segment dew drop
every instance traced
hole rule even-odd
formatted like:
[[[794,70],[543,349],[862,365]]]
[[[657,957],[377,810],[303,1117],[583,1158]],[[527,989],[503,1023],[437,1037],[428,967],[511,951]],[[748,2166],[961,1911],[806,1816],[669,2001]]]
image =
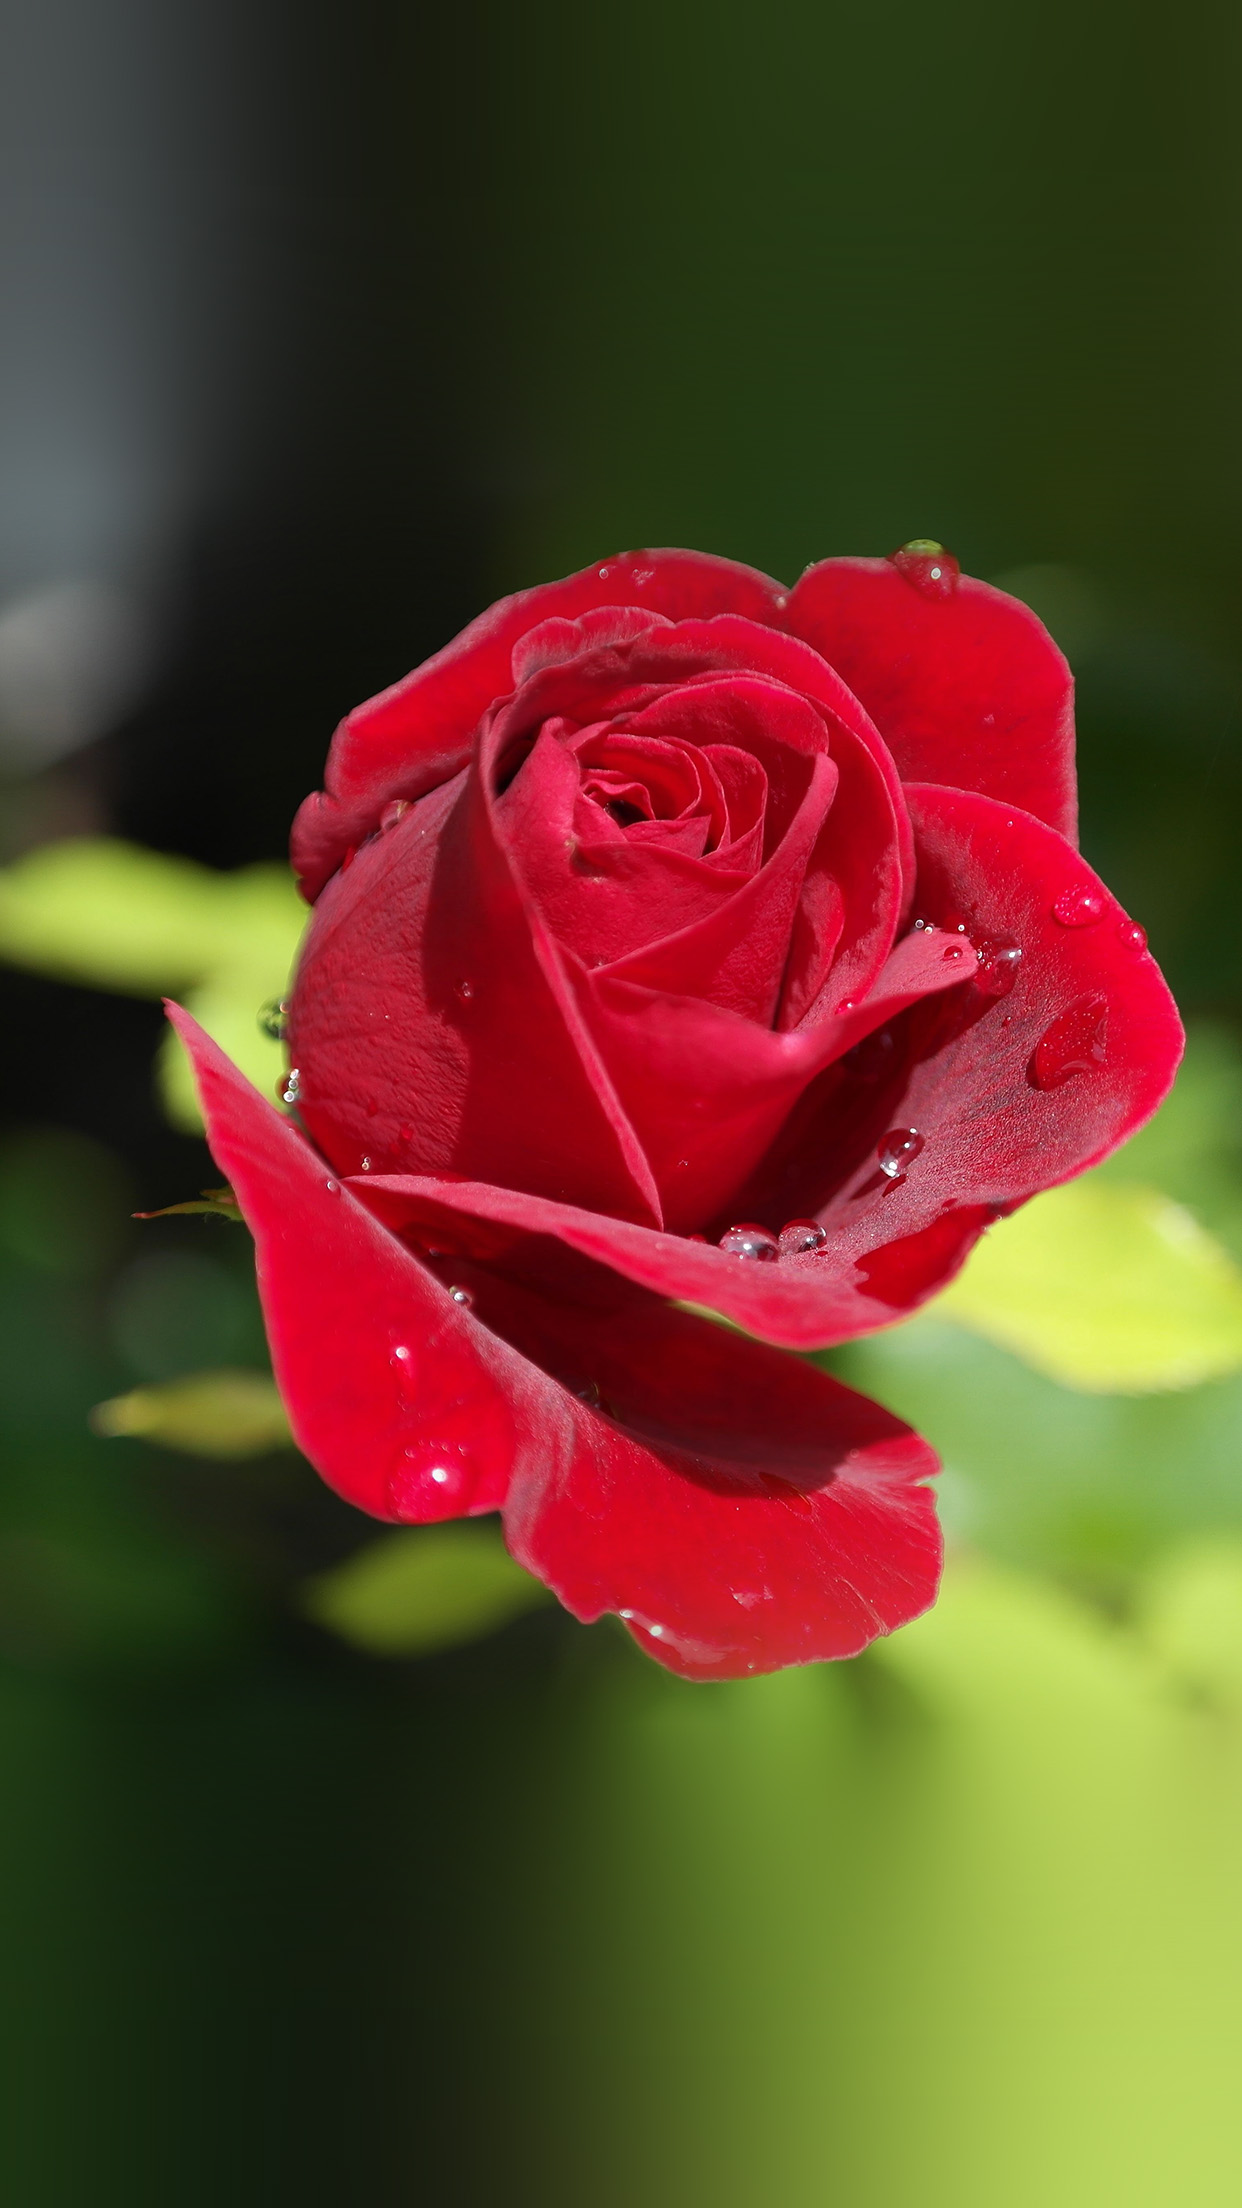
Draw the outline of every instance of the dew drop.
[[[722,1237],[719,1246],[725,1252],[741,1259],[762,1262],[773,1262],[779,1257],[779,1244],[776,1236],[762,1225],[743,1223],[731,1226]]]
[[[898,1128],[890,1131],[882,1140],[877,1152],[880,1171],[891,1180],[896,1181],[904,1177],[907,1167],[925,1147],[925,1139],[917,1130]]]
[[[360,1170],[365,1173],[371,1171],[373,1162],[370,1155],[363,1155],[360,1162]]]
[[[458,1444],[427,1440],[403,1448],[388,1479],[388,1505],[394,1519],[416,1523],[460,1514],[470,1504],[478,1483],[477,1470],[469,1450]]]
[[[819,1250],[827,1241],[826,1232],[816,1220],[808,1218],[798,1218],[788,1222],[781,1230],[779,1238],[779,1251],[782,1256],[804,1254]]]
[[[381,813],[379,823],[380,830],[385,832],[396,826],[410,809],[410,801],[399,798],[387,804]]]
[[[965,955],[967,946],[963,943],[954,941],[945,945],[941,955],[945,962],[953,962],[961,960]]]
[[[781,611],[785,610],[788,604],[788,595],[783,593],[777,595],[774,601],[775,608]]]
[[[460,978],[453,983],[454,992],[461,1001],[468,1002],[474,998],[474,986],[468,979]]]
[[[281,1041],[285,1039],[288,1029],[288,1002],[283,1000],[270,1000],[262,1006],[257,1015],[259,1029],[273,1041]]]
[[[598,574],[600,579],[605,580],[609,578],[611,570],[606,564],[598,569]]]
[[[282,1101],[286,1104],[292,1106],[298,1103],[300,1096],[300,1069],[294,1068],[289,1071],[285,1084],[279,1091]]]
[[[1104,1063],[1107,1003],[1101,996],[1079,999],[1049,1025],[1037,1044],[1030,1063],[1029,1076],[1034,1086],[1045,1091],[1056,1089],[1075,1076],[1099,1066]]]
[[[599,1408],[601,1401],[601,1394],[597,1383],[591,1379],[572,1390],[575,1398],[591,1408]]]
[[[945,600],[956,592],[960,576],[960,567],[954,556],[935,540],[918,538],[910,540],[889,556],[890,562],[907,582],[926,596]]]
[[[1052,913],[1055,920],[1066,928],[1078,928],[1096,925],[1104,915],[1105,901],[1100,893],[1088,887],[1081,887],[1063,893],[1053,904]]]
[[[324,1183],[325,1191],[331,1196],[339,1196],[341,1192],[341,1185],[335,1178],[329,1178]]]
[[[379,1113],[379,1101],[372,1096],[367,1098],[365,1108],[366,1116],[374,1118]]]
[[[390,1362],[398,1371],[408,1371],[413,1359],[413,1352],[407,1345],[398,1344],[393,1347],[390,1356]]]
[[[413,1141],[415,1136],[415,1127],[409,1123],[403,1123],[399,1129],[399,1139],[404,1145]]]
[[[473,1297],[470,1291],[461,1285],[454,1285],[449,1290],[450,1298],[458,1305],[467,1309],[473,1306]]]
[[[847,996],[836,1005],[834,1016],[840,1017],[848,1014],[857,1008],[857,999]]]
[[[1138,953],[1144,952],[1147,947],[1147,934],[1142,925],[1124,917],[1118,925],[1118,934],[1124,947]]]
[[[974,979],[976,986],[987,996],[998,999],[1007,995],[1014,986],[1023,953],[1020,945],[1000,939],[987,939],[976,946],[978,958]]]

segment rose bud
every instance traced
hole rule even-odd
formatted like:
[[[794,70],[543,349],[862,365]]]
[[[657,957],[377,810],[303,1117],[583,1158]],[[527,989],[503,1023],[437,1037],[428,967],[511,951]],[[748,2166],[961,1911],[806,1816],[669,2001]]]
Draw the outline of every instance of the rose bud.
[[[213,1152],[253,1230],[275,1370],[300,1445],[334,1489],[375,1516],[409,1523],[500,1510],[511,1552],[584,1621],[615,1611],[649,1652],[689,1678],[720,1678],[853,1653],[931,1603],[940,1561],[929,1446],[892,1416],[786,1352],[836,1344],[902,1317],[950,1280],[989,1221],[1106,1155],[1148,1117],[1168,1089],[1182,1042],[1174,1005],[1141,936],[1077,853],[1070,670],[1034,614],[923,542],[885,560],[829,559],[787,593],[757,571],[692,552],[635,552],[499,603],[426,664],[346,718],[293,833],[294,864],[314,909],[287,1015],[294,1123],[258,1096],[188,1019],[173,1011],[195,1057]]]

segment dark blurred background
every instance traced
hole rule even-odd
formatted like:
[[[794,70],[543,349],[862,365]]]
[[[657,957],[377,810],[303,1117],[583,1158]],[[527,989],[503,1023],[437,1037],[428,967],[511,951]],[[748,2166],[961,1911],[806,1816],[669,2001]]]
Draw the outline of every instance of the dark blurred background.
[[[63,835],[108,832],[223,868],[278,856],[339,714],[437,647],[496,594],[638,543],[695,544],[793,578],[810,559],[931,535],[1043,612],[1078,671],[1085,851],[1148,930],[1185,1009],[1231,1025],[1242,1011],[1236,907],[1242,766],[1240,18],[1232,8],[950,4],[578,7],[202,0],[2,0],[0,26],[0,859]],[[1182,2197],[1088,2156],[1040,2179],[937,2148],[933,2169],[877,2176],[850,2124],[860,2088],[847,2017],[817,2024],[827,2086],[820,2160],[782,2161],[781,1957],[798,1926],[762,1927],[762,1878],[738,1921],[731,1855],[696,1873],[689,1831],[735,1834],[745,1862],[816,1880],[799,1780],[754,1763],[755,1797],[793,1801],[767,1827],[711,1773],[669,1811],[665,1775],[623,1784],[631,1724],[680,1725],[681,1696],[609,1637],[540,1613],[476,1648],[402,1667],[355,1656],[281,1609],[280,1588],[358,1539],[357,1523],[287,1455],[222,1470],[88,1433],[92,1401],[194,1363],[261,1361],[245,1248],[210,1221],[128,1230],[127,1211],[189,1196],[213,1175],[200,1145],[165,1124],[150,1087],[159,1008],[0,970],[8,1187],[84,1190],[59,1258],[9,1205],[2,1339],[11,1496],[0,1546],[0,1831],[5,2194],[24,2208],[91,2202],[620,2203],[902,2208],[920,2202],[1236,2199],[1224,2145]],[[716,2031],[709,2000],[661,1979],[652,2020],[624,1953],[632,1919],[655,1953],[679,1915],[654,1840],[667,1814],[683,1898],[712,1893],[683,1968],[735,1971],[764,2044]],[[865,1665],[833,1702],[832,1738],[858,1735],[881,1851],[890,1745],[914,1719]],[[746,2079],[758,2080],[747,2162],[734,2131]],[[847,1923],[834,1968],[869,1971]],[[728,1770],[751,1755],[719,1716]]]

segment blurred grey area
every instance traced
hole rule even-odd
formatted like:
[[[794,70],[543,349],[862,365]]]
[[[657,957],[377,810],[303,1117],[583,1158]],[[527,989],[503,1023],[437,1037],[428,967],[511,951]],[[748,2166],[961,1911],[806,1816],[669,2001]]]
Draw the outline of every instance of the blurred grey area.
[[[239,409],[241,328],[250,347],[262,341],[246,200],[253,181],[253,80],[238,51],[244,19],[210,0],[168,8],[155,1],[7,0],[0,14],[0,691],[0,760],[9,770],[36,769],[105,734],[135,706],[153,675],[175,607],[188,526],[228,453]]]

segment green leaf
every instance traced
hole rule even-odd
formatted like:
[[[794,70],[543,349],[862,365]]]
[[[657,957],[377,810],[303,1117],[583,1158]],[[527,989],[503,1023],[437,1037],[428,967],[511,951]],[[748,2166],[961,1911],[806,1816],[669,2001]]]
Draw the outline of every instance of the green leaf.
[[[1166,1674],[1193,1696],[1237,1709],[1242,1703],[1242,1540],[1222,1535],[1185,1546],[1160,1559],[1148,1576],[1136,1608],[1135,1623]]]
[[[107,1437],[134,1436],[186,1453],[216,1459],[234,1459],[265,1454],[293,1442],[287,1416],[274,1382],[267,1375],[251,1370],[223,1368],[136,1389],[97,1405],[90,1418],[95,1431]]]
[[[544,1586],[520,1568],[507,1553],[496,1525],[452,1523],[394,1533],[360,1550],[344,1564],[305,1583],[300,1604],[307,1616],[369,1654],[395,1657],[425,1654],[482,1638],[525,1611],[552,1599]]]
[[[935,1301],[934,1312],[1014,1351],[1063,1385],[1089,1391],[1142,1393],[1189,1386],[1242,1368],[1242,1276],[1224,1250],[1183,1207],[1155,1189],[1090,1176],[1042,1195],[996,1227],[979,1244],[960,1277]]]
[[[83,838],[41,846],[0,874],[0,954],[9,962],[63,980],[149,997],[180,989],[220,959],[224,949],[217,875],[189,860],[169,857],[115,840]]]
[[[111,839],[83,838],[42,846],[0,874],[0,958],[53,978],[143,996],[176,995],[265,1096],[272,1096],[286,1063],[283,1047],[258,1028],[259,1007],[283,996],[307,915],[287,867],[263,863],[226,874]],[[159,1050],[158,1081],[165,1110],[176,1127],[200,1133],[202,1122],[189,1066],[178,1038],[170,1031]]]
[[[222,1218],[234,1223],[243,1223],[243,1215],[229,1186],[202,1189],[199,1199],[186,1200],[148,1211],[134,1213],[136,1219],[146,1220],[179,1215],[204,1215]]]

